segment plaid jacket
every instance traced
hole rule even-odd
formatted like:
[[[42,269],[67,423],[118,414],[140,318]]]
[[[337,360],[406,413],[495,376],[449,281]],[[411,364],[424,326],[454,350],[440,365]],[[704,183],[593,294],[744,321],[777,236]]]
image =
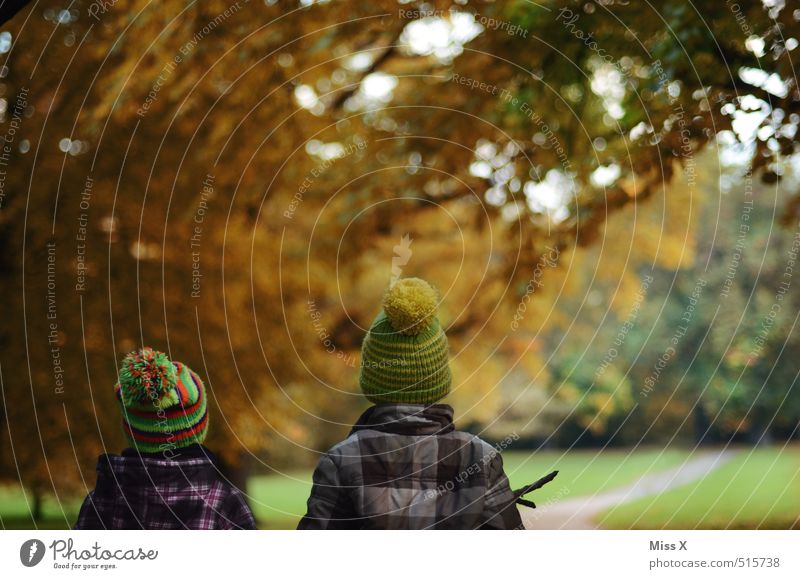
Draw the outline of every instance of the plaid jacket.
[[[500,456],[493,447],[476,437],[453,429],[453,408],[443,404],[428,406],[404,404],[381,404],[368,409],[360,418],[347,439],[335,446],[322,457],[316,469],[306,514],[299,524],[299,529],[512,529],[523,528]]]
[[[79,514],[75,529],[255,529],[255,521],[242,493],[223,478],[210,451],[198,444],[174,450],[175,458],[167,459],[161,455],[139,454],[136,450],[127,449],[120,455],[101,455],[98,460],[96,488],[86,497]]]

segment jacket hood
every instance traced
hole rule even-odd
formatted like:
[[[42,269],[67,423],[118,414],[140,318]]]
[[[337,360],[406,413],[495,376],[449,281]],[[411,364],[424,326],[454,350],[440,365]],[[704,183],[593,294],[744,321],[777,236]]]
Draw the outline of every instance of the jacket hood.
[[[363,430],[374,430],[393,434],[410,435],[431,435],[444,434],[454,430],[453,418],[454,412],[452,407],[446,404],[423,405],[415,404],[378,404],[365,411],[359,418],[353,427],[351,434]]]
[[[202,445],[196,444],[188,447],[174,449],[169,458],[163,453],[141,453],[134,449],[126,449],[120,455],[104,454],[99,457],[97,467],[97,489],[101,491],[108,489],[129,489],[146,487],[157,490],[164,489],[177,483],[185,485],[187,480],[195,483],[210,482],[217,478],[219,471],[215,456]]]

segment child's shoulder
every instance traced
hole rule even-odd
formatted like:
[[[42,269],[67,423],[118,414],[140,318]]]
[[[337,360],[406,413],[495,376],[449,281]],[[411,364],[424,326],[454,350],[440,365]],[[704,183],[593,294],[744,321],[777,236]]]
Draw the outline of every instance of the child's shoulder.
[[[372,432],[367,430],[357,430],[350,433],[346,438],[332,446],[325,454],[331,457],[352,454],[353,449],[357,451],[360,445],[360,439],[364,437],[367,433]]]
[[[325,454],[335,462],[342,458],[362,456],[365,450],[369,452],[388,451],[396,446],[397,434],[370,429],[358,429],[350,433],[347,437],[330,448]],[[426,438],[434,439],[464,448],[470,448],[473,454],[482,455],[496,454],[498,450],[493,446],[476,435],[468,432],[457,430],[452,430],[445,433],[430,435]]]
[[[465,444],[469,444],[477,454],[484,455],[494,455],[499,451],[493,445],[476,435],[468,432],[460,431],[454,431],[453,434],[461,441]]]

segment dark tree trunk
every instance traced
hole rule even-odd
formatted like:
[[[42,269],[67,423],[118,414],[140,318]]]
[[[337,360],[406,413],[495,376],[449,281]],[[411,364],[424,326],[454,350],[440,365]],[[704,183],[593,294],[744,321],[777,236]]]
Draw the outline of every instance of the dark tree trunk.
[[[749,430],[748,437],[753,445],[757,446],[766,446],[772,444],[774,440],[769,422],[760,420],[757,420]]]
[[[696,444],[700,445],[708,443],[710,424],[702,401],[698,401],[693,412],[693,418]]]
[[[41,522],[42,518],[43,502],[43,497],[41,493],[37,490],[32,490],[32,500],[31,515],[34,522]]]
[[[0,25],[11,19],[15,14],[30,2],[30,0],[7,0],[4,2],[0,3]]]
[[[241,454],[235,464],[220,459],[219,464],[220,470],[223,476],[232,484],[245,493],[247,489],[247,480],[250,473],[250,464],[248,459],[248,455]]]

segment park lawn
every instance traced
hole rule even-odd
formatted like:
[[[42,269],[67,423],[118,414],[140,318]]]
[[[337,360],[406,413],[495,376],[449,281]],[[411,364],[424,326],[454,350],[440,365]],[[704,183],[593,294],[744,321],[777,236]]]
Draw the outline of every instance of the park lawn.
[[[312,469],[308,469],[279,474],[259,475],[248,478],[248,500],[258,523],[260,529],[294,529],[305,511],[306,501],[310,493],[311,485]]]
[[[750,456],[750,449],[742,449],[739,455],[701,482],[665,493],[656,502],[648,498],[618,507],[602,518],[602,526],[614,528],[659,528],[665,526],[677,528],[692,528],[697,524],[698,512],[704,513],[702,528],[735,527],[754,528],[767,513],[767,520],[759,526],[787,528],[800,514],[800,447],[796,445],[784,452],[774,449],[758,449]],[[540,504],[601,492],[630,483],[644,474],[666,470],[685,461],[689,454],[686,450],[641,448],[634,451],[625,449],[552,451],[507,451],[503,453],[504,463],[513,489],[532,482],[553,470],[559,470],[560,474],[553,482],[527,497]],[[311,488],[311,468],[279,474],[257,475],[248,480],[249,500],[261,528],[272,529],[294,529],[305,510],[305,503]],[[35,525],[28,515],[24,496],[18,487],[0,487],[0,519],[3,528],[25,529],[40,528],[68,529],[74,522],[82,497],[63,502],[63,512],[53,497],[45,499],[43,520]],[[694,486],[701,488],[683,508],[677,509]],[[735,481],[718,502],[712,503],[731,479]],[[665,524],[676,510],[683,514]],[[755,495],[747,501],[750,489],[758,487]],[[633,524],[645,508],[648,514]],[[764,471],[768,476],[758,485]],[[735,514],[742,503],[746,508]]]
[[[542,489],[530,494],[528,498],[540,503],[593,493],[629,483],[644,474],[670,468],[684,462],[687,453],[683,450],[641,449],[634,450],[546,451],[507,451],[503,453],[504,463],[512,488],[519,488],[540,478],[553,470],[560,470],[558,477]],[[311,469],[283,474],[275,474],[251,477],[248,482],[249,501],[261,528],[274,529],[295,528],[305,510],[305,505],[311,486]]]
[[[537,480],[555,469],[559,471],[557,478],[541,489],[529,494],[528,498],[537,502],[555,501],[578,496],[594,494],[630,483],[647,473],[665,470],[680,464],[685,460],[687,453],[680,449],[640,448],[634,451],[627,449],[537,451],[511,451],[503,453],[504,466],[513,490]]]
[[[605,528],[626,529],[630,528],[649,529],[671,528],[676,529],[699,529],[750,528],[783,529],[800,527],[800,445],[794,444],[789,446],[752,449],[743,447],[735,458],[697,482],[674,489],[655,497],[649,497],[621,505],[606,512],[596,520]]]
[[[46,496],[43,501],[42,514],[42,519],[35,523],[30,515],[29,506],[30,496],[27,497],[20,487],[16,485],[0,485],[0,528],[24,530],[31,529],[69,529],[74,523],[83,498],[70,497],[60,504],[54,497]]]

